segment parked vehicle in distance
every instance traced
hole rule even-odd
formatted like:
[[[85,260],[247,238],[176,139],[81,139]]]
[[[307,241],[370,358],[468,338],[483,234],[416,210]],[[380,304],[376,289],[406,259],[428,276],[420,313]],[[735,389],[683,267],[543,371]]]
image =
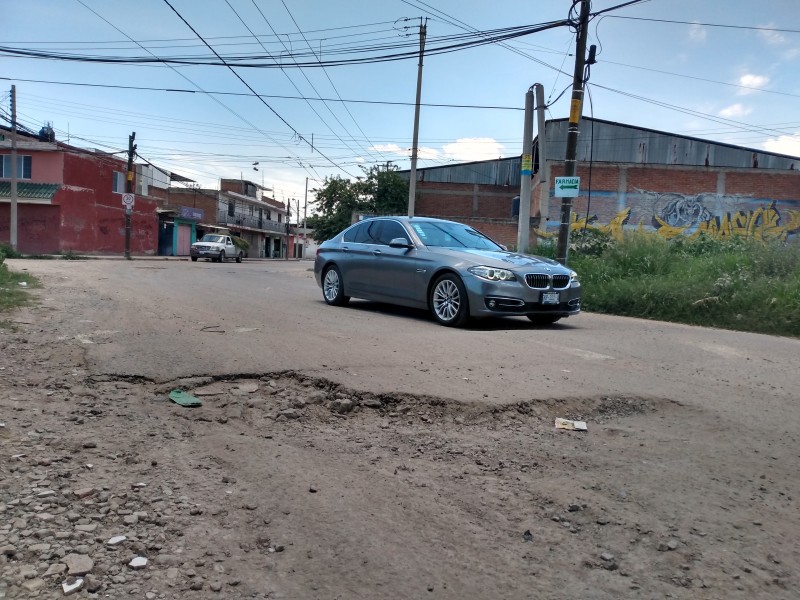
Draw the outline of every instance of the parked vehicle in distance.
[[[192,261],[196,261],[200,258],[206,258],[214,262],[223,262],[229,259],[235,259],[237,263],[241,263],[243,258],[243,251],[236,247],[230,235],[212,234],[205,234],[202,239],[192,244],[190,250],[190,256]]]
[[[331,239],[322,243],[317,251],[314,268],[316,282],[322,289],[324,302],[337,306],[346,304],[352,297],[429,310],[439,323],[446,326],[462,326],[470,317],[525,316],[536,324],[552,324],[564,317],[579,314],[581,306],[581,290],[578,274],[551,259],[511,252],[482,233],[464,224],[440,219],[417,217],[378,217],[356,223]]]

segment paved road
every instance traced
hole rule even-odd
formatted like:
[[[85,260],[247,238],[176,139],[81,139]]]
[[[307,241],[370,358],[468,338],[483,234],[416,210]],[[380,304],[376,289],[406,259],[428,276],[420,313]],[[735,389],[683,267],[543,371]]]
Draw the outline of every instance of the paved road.
[[[254,374],[291,369],[322,377],[359,389],[432,395],[466,401],[509,403],[534,399],[618,395],[664,398],[709,407],[767,424],[792,418],[799,423],[795,402],[800,383],[796,360],[800,349],[799,340],[583,313],[546,329],[534,326],[523,318],[480,321],[463,330],[439,327],[425,313],[359,301],[344,308],[327,307],[313,278],[311,261],[257,261],[223,264],[169,260],[11,261],[11,268],[28,270],[42,279],[44,305],[68,309],[75,317],[65,324],[62,336],[78,338],[85,344],[90,367],[100,373],[143,376],[162,381],[190,375],[243,373]]]

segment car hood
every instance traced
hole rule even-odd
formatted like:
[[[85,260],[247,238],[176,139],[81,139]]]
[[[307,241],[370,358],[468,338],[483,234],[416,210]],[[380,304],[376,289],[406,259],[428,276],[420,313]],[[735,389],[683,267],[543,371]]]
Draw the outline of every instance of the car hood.
[[[548,258],[505,251],[496,251],[473,249],[430,248],[431,253],[445,255],[467,261],[475,265],[487,266],[510,269],[523,269],[547,267],[551,270],[567,273],[571,270],[564,267],[556,261]]]

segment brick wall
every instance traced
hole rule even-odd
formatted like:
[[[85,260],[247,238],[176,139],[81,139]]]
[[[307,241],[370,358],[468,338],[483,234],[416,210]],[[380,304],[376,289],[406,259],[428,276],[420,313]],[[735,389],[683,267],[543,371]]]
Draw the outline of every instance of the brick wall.
[[[658,229],[666,219],[677,219],[677,227],[686,233],[694,232],[699,221],[688,224],[680,221],[683,215],[700,214],[705,222],[724,226],[731,216],[757,219],[762,210],[769,209],[787,235],[800,237],[800,172],[792,170],[768,171],[751,168],[723,168],[597,163],[591,169],[591,199],[588,193],[590,171],[587,164],[579,164],[577,175],[581,177],[581,195],[573,200],[573,220],[589,217],[591,223],[604,226],[617,222],[629,211],[627,226]],[[510,219],[512,197],[520,191],[500,186],[423,182],[418,182],[415,214],[445,218],[472,224],[508,246],[516,243],[516,220]],[[554,179],[564,173],[563,163],[551,163],[550,168],[548,221],[540,226],[552,232],[558,228],[561,198],[554,197]],[[534,200],[531,213],[535,218],[542,209],[543,187],[534,185]]]

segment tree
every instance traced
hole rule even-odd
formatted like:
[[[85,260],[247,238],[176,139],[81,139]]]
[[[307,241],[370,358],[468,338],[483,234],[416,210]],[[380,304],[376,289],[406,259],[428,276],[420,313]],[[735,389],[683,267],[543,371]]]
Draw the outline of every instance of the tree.
[[[408,182],[397,174],[397,168],[384,169],[374,166],[368,169],[363,169],[366,177],[358,178],[355,182],[338,176],[326,177],[321,187],[313,190],[316,196],[316,214],[308,219],[308,226],[313,229],[313,238],[319,242],[333,237],[352,223],[354,214],[377,215],[406,214],[408,198]]]

